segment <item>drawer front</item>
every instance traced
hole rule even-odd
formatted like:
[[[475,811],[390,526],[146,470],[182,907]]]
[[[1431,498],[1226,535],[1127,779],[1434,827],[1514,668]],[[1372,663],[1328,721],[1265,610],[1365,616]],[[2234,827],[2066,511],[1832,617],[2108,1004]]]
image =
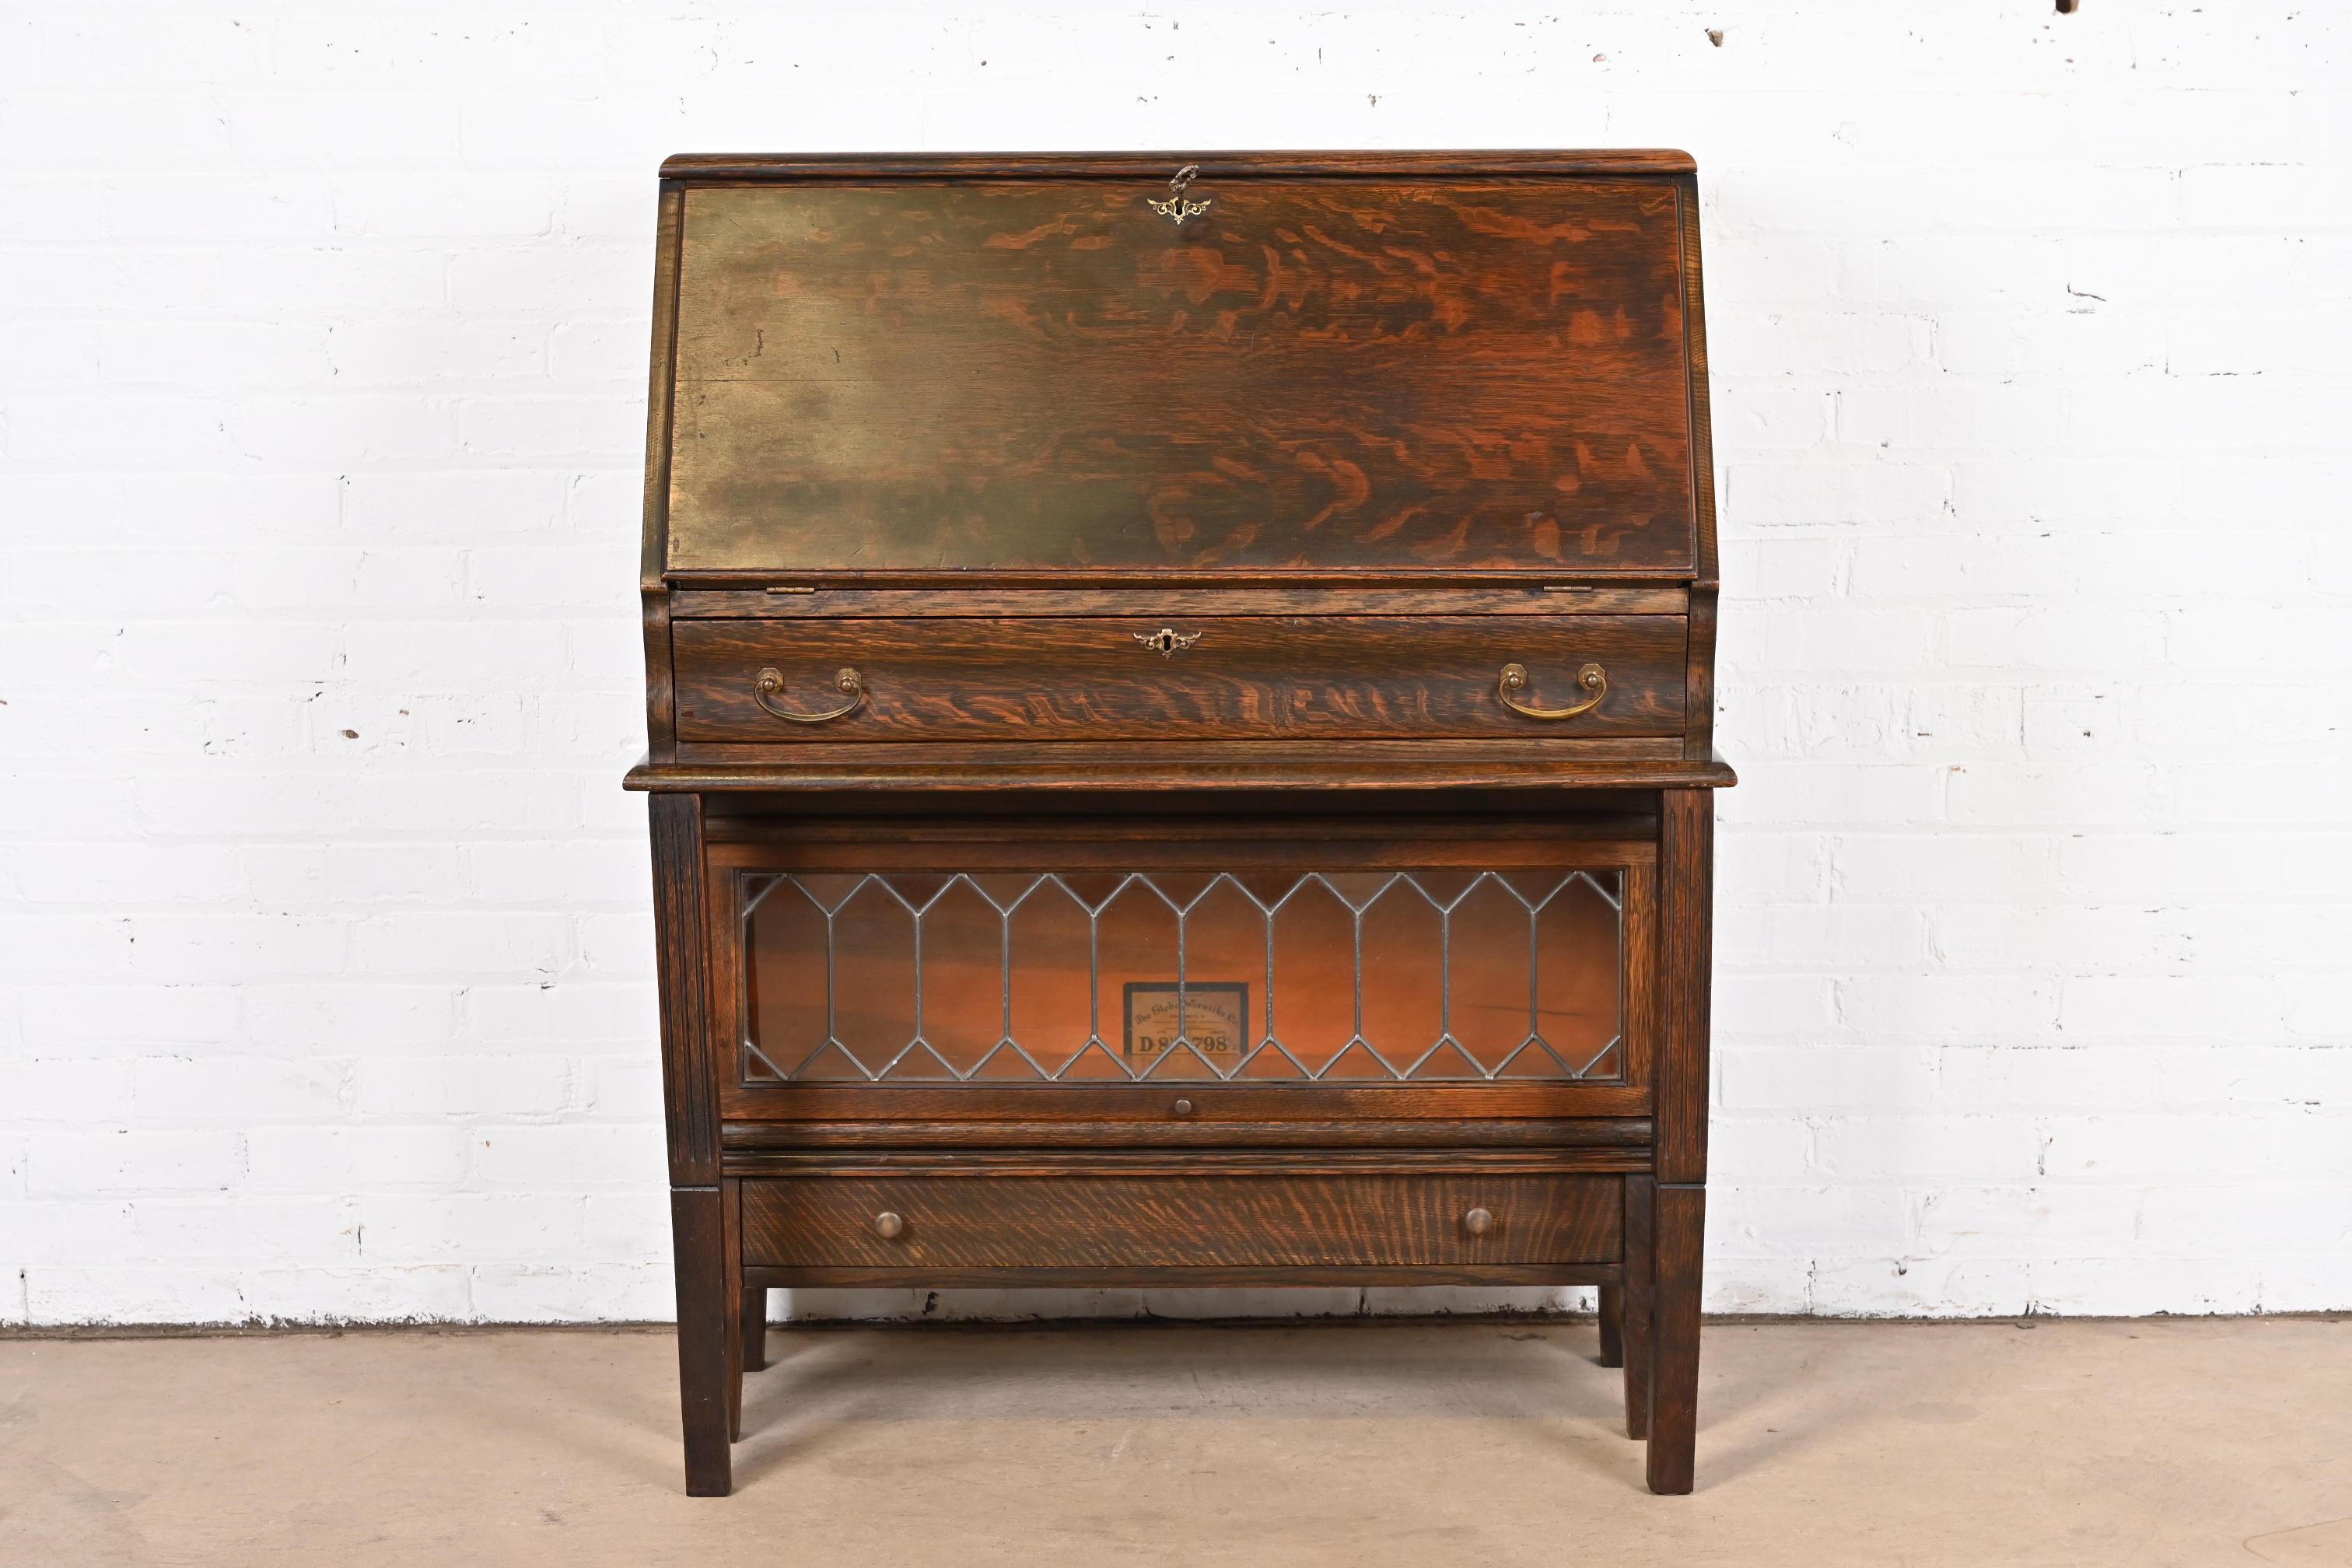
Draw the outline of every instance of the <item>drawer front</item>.
[[[1317,738],[1675,737],[1684,728],[1686,620],[1672,616],[1434,616],[1408,617],[1066,617],[678,622],[674,627],[679,739],[691,742],[948,741]]]
[[[743,1185],[743,1260],[751,1267],[965,1269],[1003,1268],[1300,1268],[1558,1264],[1614,1261],[1622,1248],[1622,1183],[1614,1177],[1532,1174],[1150,1175],[994,1175],[814,1176],[747,1180]]]

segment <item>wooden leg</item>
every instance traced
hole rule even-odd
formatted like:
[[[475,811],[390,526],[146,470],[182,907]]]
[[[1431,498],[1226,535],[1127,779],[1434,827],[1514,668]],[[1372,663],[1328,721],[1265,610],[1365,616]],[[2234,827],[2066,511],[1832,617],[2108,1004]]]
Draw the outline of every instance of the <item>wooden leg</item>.
[[[747,1373],[764,1370],[767,1364],[765,1351],[767,1330],[768,1292],[764,1287],[745,1287],[741,1295],[742,1366]]]
[[[1633,1176],[1625,1183],[1624,1267],[1625,1274],[1622,1300],[1622,1361],[1627,1433],[1635,1441],[1647,1437],[1654,1340],[1652,1330],[1654,1236],[1654,1179],[1648,1176]]]
[[[673,1247],[681,1409],[687,1490],[692,1496],[724,1496],[731,1489],[730,1378],[740,1350],[740,1247],[735,1246],[728,1191],[719,1179],[716,1086],[720,1076],[708,1058],[714,1043],[707,1009],[711,978],[705,941],[709,905],[700,796],[657,793],[648,797],[667,1121],[670,1155]]]
[[[690,1496],[726,1496],[731,1489],[730,1391],[730,1340],[738,1339],[730,1298],[721,1191],[715,1186],[673,1188],[673,1241],[677,1304],[677,1337],[687,1490]]]
[[[1622,1365],[1623,1352],[1622,1332],[1623,1288],[1605,1285],[1599,1288],[1599,1364],[1606,1369]]]
[[[1647,1475],[1650,1489],[1658,1494],[1688,1494],[1694,1486],[1705,1188],[1698,1185],[1660,1185],[1655,1188],[1655,1231]]]
[[[740,1211],[740,1180],[726,1180],[721,1183],[722,1220],[724,1226],[725,1296],[728,1315],[726,1331],[729,1413],[730,1443],[740,1440],[745,1355],[744,1331],[742,1319],[745,1293],[741,1274]]]

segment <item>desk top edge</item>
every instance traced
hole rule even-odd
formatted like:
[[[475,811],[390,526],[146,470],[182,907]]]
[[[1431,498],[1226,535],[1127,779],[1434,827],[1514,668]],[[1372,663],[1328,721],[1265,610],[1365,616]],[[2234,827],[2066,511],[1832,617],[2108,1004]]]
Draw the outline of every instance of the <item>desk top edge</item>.
[[[1083,153],[688,153],[672,155],[660,164],[659,178],[680,184],[992,177],[1000,179],[1121,179],[1191,163],[1221,179],[1311,177],[1365,178],[1691,175],[1697,166],[1689,153],[1670,149],[1519,150],[1465,149],[1421,151],[1280,151]]]
[[[658,763],[643,758],[625,775],[624,789],[640,793],[899,794],[1029,792],[1049,795],[1182,793],[1354,794],[1446,789],[1564,791],[1733,787],[1738,776],[1723,759],[1549,761],[1496,760],[1392,763],[1373,769],[1338,759],[1323,762],[1296,755],[1255,763],[1173,765],[1147,758],[1126,763],[1007,760],[988,763],[848,764],[838,762],[759,764]]]

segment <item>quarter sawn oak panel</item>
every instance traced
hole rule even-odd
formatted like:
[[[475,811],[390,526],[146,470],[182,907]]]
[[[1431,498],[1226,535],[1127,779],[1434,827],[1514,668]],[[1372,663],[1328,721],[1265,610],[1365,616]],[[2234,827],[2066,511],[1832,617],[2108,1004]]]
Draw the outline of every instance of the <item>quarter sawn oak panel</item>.
[[[1621,1183],[1608,1176],[1449,1175],[1289,1176],[825,1177],[746,1180],[743,1186],[745,1261],[753,1267],[977,1268],[1229,1268],[1569,1263],[1615,1260],[1622,1241]],[[883,1213],[898,1215],[901,1229],[887,1238],[876,1226]],[[1483,1208],[1490,1227],[1475,1235],[1466,1217]]]
[[[671,571],[814,574],[1414,572],[1688,571],[1694,561],[1693,494],[1676,191],[1669,182],[1639,179],[1408,181],[1223,178],[1211,160],[1192,193],[1212,205],[1181,228],[1147,208],[1166,179],[719,186],[688,191],[681,256],[667,555]]]
[[[679,737],[693,742],[1163,740],[1224,738],[1579,738],[1679,735],[1684,725],[1685,621],[1674,616],[1426,616],[1390,618],[1271,617],[1174,620],[1096,617],[674,622]],[[1556,708],[1582,700],[1575,675],[1587,661],[1605,667],[1609,690],[1594,710],[1565,721],[1530,719],[1503,705],[1496,689],[1503,666],[1517,661],[1529,673],[1521,703]],[[789,710],[817,712],[842,704],[835,676],[845,667],[861,672],[867,699],[856,710],[824,724],[794,724],[761,709],[754,694],[757,671],[772,666],[786,679],[773,701]],[[1165,658],[1140,641],[1165,625],[1200,640]]]

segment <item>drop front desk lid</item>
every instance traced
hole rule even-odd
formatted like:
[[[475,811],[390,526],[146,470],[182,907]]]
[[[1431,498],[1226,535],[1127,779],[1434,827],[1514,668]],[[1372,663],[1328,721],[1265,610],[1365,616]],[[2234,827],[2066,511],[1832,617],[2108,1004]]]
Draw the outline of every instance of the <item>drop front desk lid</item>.
[[[1683,153],[1204,154],[1180,192],[1177,155],[672,159],[664,168],[647,574],[676,586],[751,581],[1000,582],[1394,581],[1617,577],[1711,580],[1695,184]]]

